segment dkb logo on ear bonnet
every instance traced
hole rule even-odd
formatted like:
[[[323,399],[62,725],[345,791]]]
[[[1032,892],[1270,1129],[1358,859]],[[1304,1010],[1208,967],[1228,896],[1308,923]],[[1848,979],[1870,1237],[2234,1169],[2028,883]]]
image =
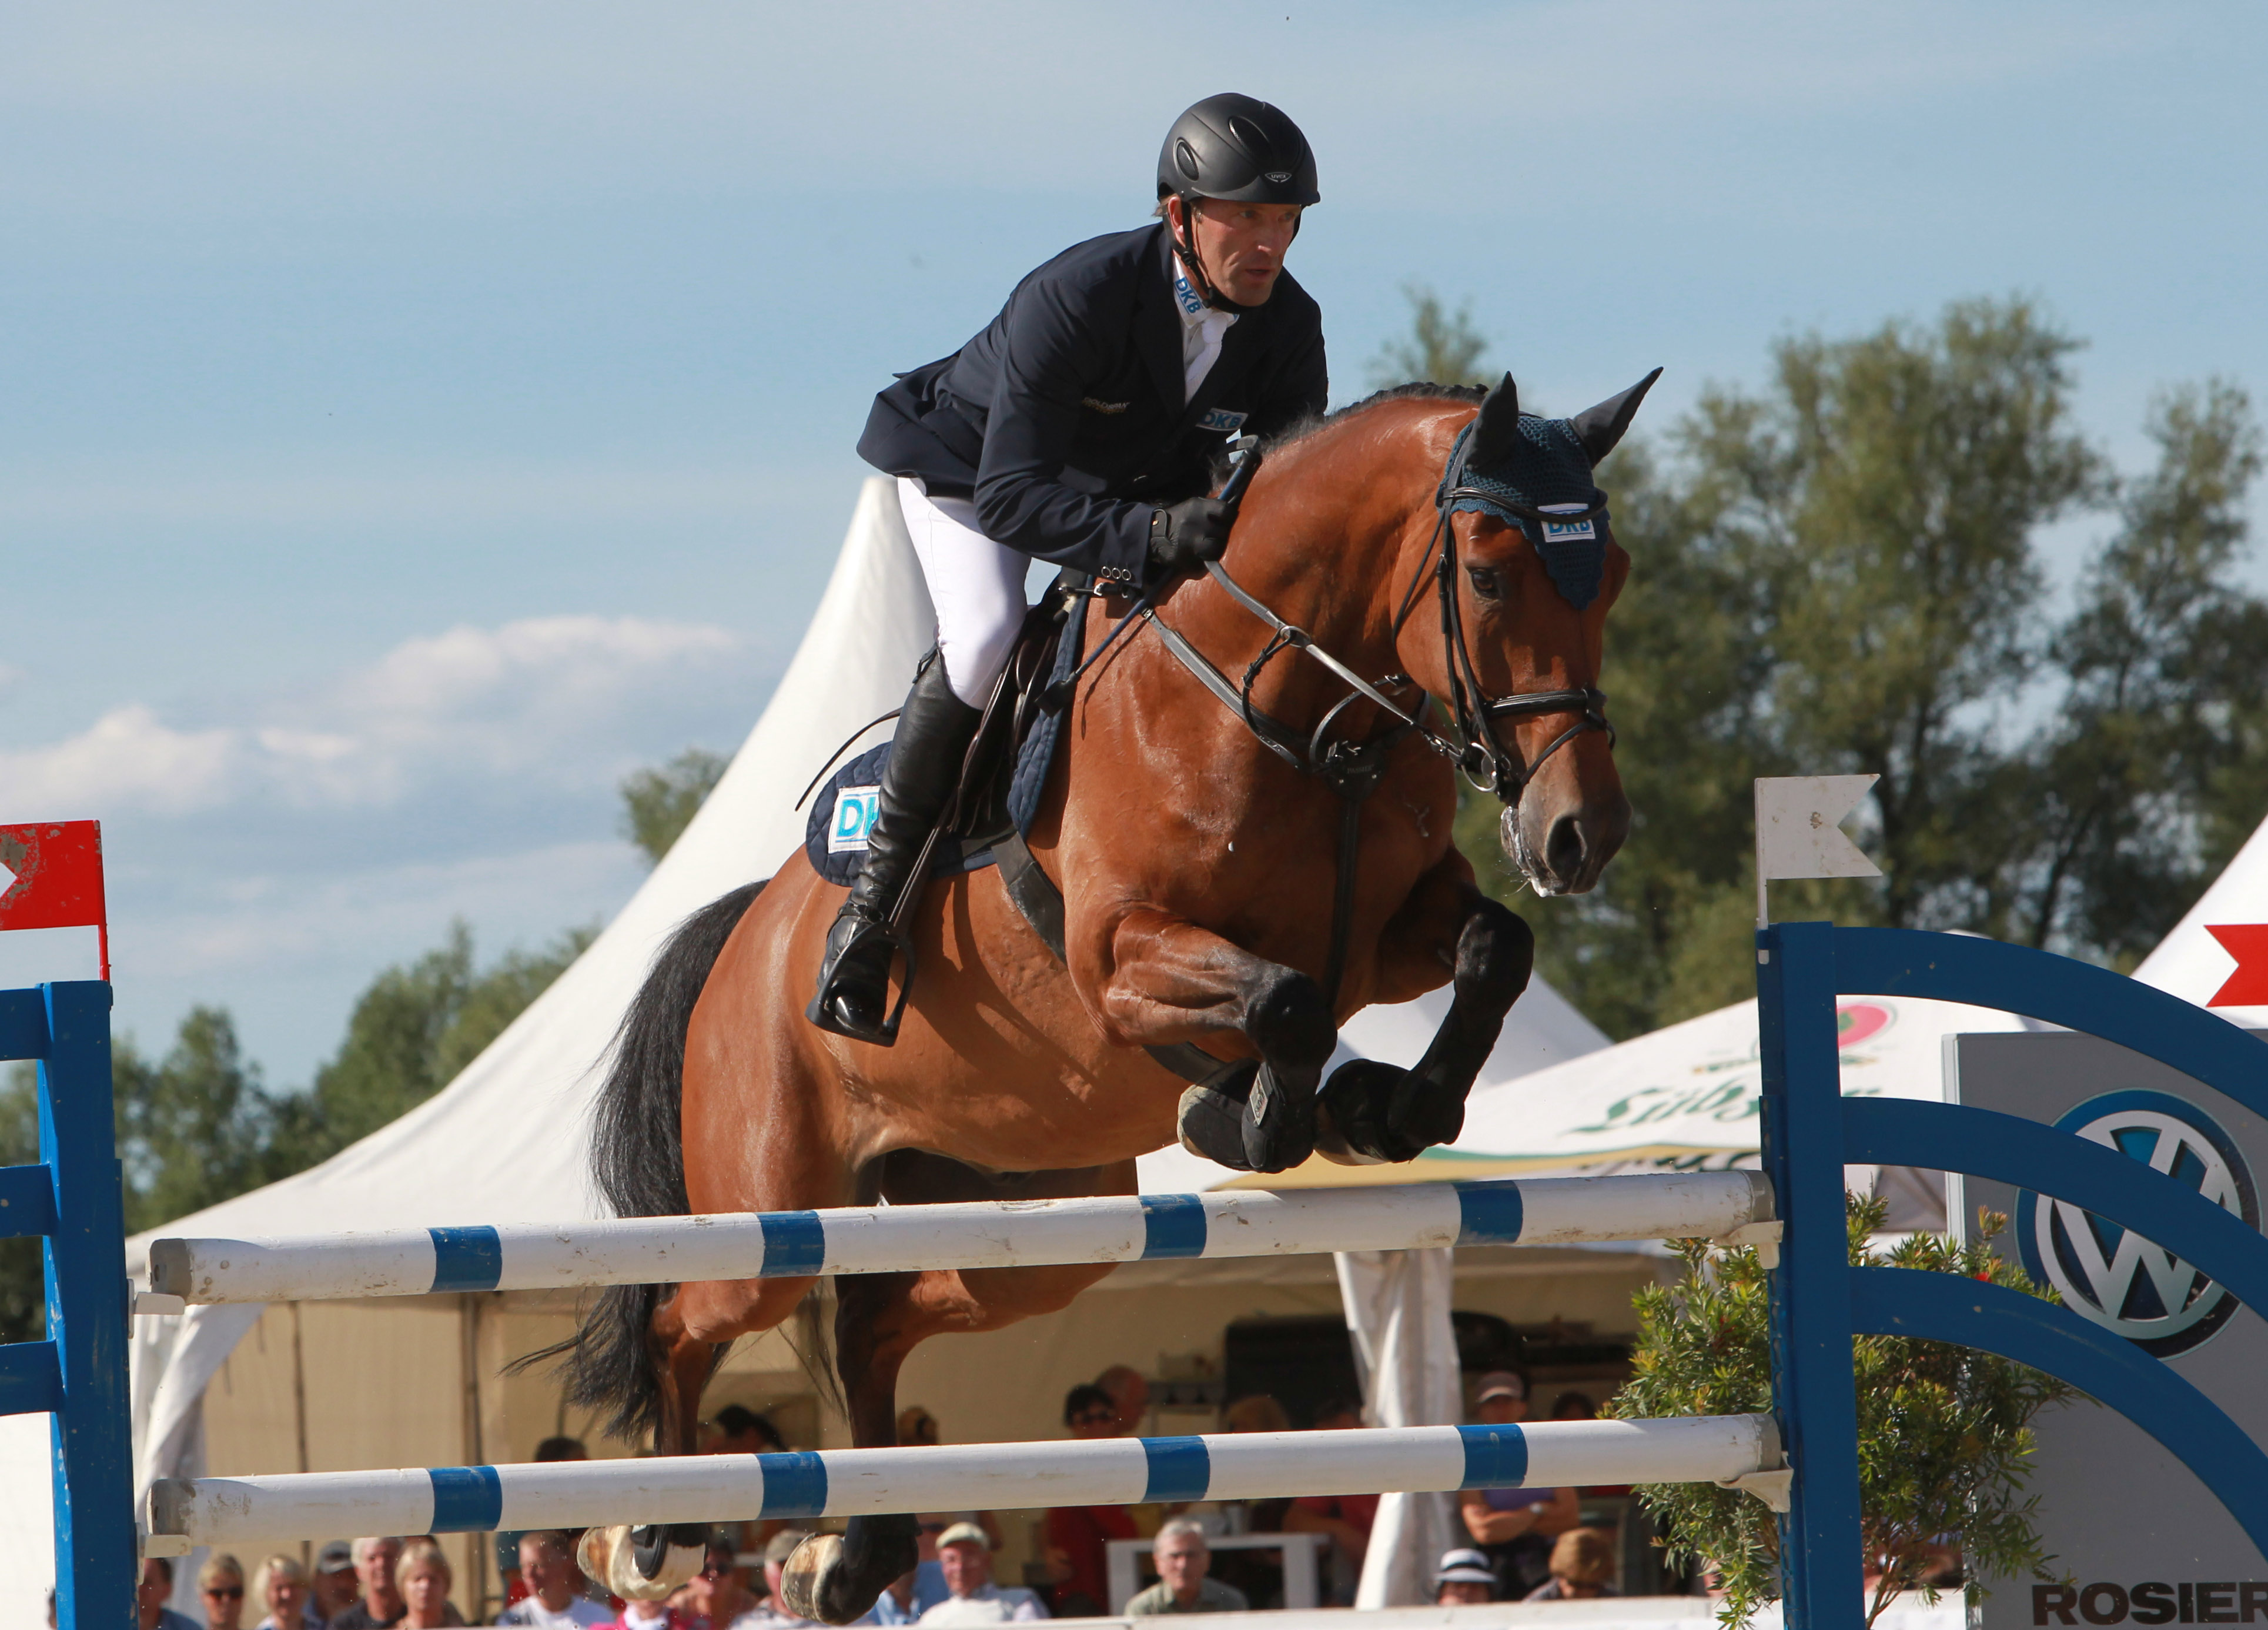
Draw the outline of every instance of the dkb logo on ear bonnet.
[[[1480,412],[1459,436],[1438,499],[1447,510],[1484,512],[1522,530],[1538,551],[1558,592],[1580,611],[1596,599],[1603,581],[1606,495],[1593,483],[1592,470],[1618,443],[1660,370],[1657,368],[1633,387],[1569,419],[1548,419],[1519,412],[1515,385],[1508,372],[1484,399]]]

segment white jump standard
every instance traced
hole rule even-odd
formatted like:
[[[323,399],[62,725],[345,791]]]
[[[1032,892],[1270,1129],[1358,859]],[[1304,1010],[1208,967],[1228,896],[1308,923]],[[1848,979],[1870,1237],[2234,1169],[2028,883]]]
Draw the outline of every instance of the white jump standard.
[[[1095,1505],[1511,1486],[1717,1481],[1749,1487],[1772,1501],[1781,1449],[1769,1415],[1611,1420],[827,1450],[799,1453],[681,1457],[442,1469],[314,1473],[158,1481],[150,1491],[148,1549],[153,1554],[304,1539],[339,1532],[472,1532],[641,1523],[837,1517],[933,1510]]]
[[[1110,1197],[582,1221],[567,1224],[424,1228],[256,1240],[158,1239],[150,1247],[150,1291],[194,1302],[252,1302],[1030,1265],[1508,1244],[1543,1245],[1682,1236],[1756,1243],[1776,1236],[1771,1185],[1758,1172],[1723,1172],[1421,1184],[1359,1188]]]

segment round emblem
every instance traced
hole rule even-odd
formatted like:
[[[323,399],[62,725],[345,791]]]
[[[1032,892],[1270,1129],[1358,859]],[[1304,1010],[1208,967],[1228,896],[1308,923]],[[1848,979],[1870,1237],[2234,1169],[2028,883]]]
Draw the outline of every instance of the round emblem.
[[[2018,1194],[2015,1228],[2021,1262],[2036,1280],[2054,1285],[2071,1309],[2162,1360],[2191,1350],[2215,1335],[2241,1305],[2224,1287],[2137,1233],[2065,1201],[2023,1191]],[[2131,1088],[2099,1096],[2073,1108],[2056,1123],[2057,1128],[2117,1150],[2184,1184],[2257,1228],[2260,1221],[2253,1177],[2233,1139],[2197,1105],[2170,1094]]]

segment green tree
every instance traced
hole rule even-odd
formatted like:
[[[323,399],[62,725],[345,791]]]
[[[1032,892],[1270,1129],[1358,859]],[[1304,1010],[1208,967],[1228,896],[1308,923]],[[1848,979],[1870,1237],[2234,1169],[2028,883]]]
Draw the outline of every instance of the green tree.
[[[1542,970],[1612,1035],[1632,1036],[1752,993],[1751,778],[1761,774],[1872,771],[1880,777],[1860,835],[1886,871],[1884,882],[1776,885],[1778,913],[1981,932],[2125,965],[2161,935],[2268,807],[2268,678],[2260,663],[2268,607],[2234,581],[2245,538],[2242,503],[2262,456],[2247,402],[2226,384],[2172,392],[2153,417],[2158,464],[2124,488],[2073,425],[2068,360],[2076,344],[2021,300],[1960,302],[1929,328],[1895,322],[1854,340],[1799,336],[1778,344],[1765,390],[1713,389],[1661,439],[1660,455],[1628,443],[1600,473],[1635,572],[1609,625],[1605,674],[1635,815],[1631,839],[1593,895],[1546,905],[1538,920]],[[2119,523],[2087,568],[2078,608],[2060,628],[2048,619],[2036,535],[2059,517],[2109,510]],[[1492,808],[1469,808],[1459,835],[1469,853],[1493,855]],[[1509,902],[1520,883],[1492,859],[1482,876]]]
[[[619,787],[624,803],[622,832],[647,853],[652,862],[658,863],[677,839],[722,777],[729,760],[698,748],[688,748],[660,768],[642,769],[625,778]]]
[[[1989,1353],[1916,1339],[1865,1336],[1852,1341],[1858,1414],[1862,1544],[1882,1571],[1867,1608],[1870,1625],[1896,1591],[1918,1589],[1932,1604],[1938,1594],[1924,1582],[1941,1537],[1958,1544],[1971,1574],[2005,1579],[2043,1572],[2047,1560],[2033,1521],[2038,1499],[2022,1494],[2037,1411],[2076,1394],[2056,1378]],[[1632,1376],[1608,1408],[1622,1419],[1764,1412],[1771,1405],[1768,1302],[1764,1272],[1750,1247],[1720,1250],[1699,1240],[1674,1242],[1688,1267],[1683,1285],[1640,1291]],[[1726,1591],[1720,1621],[1736,1626],[1778,1594],[1778,1536],[1774,1516],[1753,1495],[1709,1484],[1641,1485],[1638,1492],[1674,1554],[1701,1559],[1719,1571]],[[1885,1215],[1881,1200],[1850,1198],[1847,1214],[1850,1264],[1955,1273],[2055,1300],[1988,1244],[2006,1219],[1984,1213],[1978,1239],[1958,1248],[1933,1235],[1912,1235],[1885,1254],[1868,1246]]]
[[[1411,283],[1403,291],[1411,307],[1411,329],[1406,337],[1386,342],[1369,368],[1372,384],[1381,388],[1409,381],[1430,381],[1442,385],[1466,386],[1491,383],[1479,365],[1489,342],[1473,325],[1469,301],[1450,313],[1431,288]]]
[[[44,1331],[44,1295],[40,1241],[34,1238],[0,1239],[0,1344],[38,1339]],[[18,1063],[11,1066],[0,1082],[0,1165],[33,1164],[40,1161],[34,1066]]]
[[[262,1088],[256,1066],[244,1061],[232,1017],[225,1010],[198,1006],[181,1021],[174,1044],[161,1060],[145,1059],[130,1036],[119,1037],[113,1045],[114,1108],[119,1154],[125,1171],[126,1225],[129,1234],[203,1208],[255,1185],[264,1179],[271,1101]]]
[[[411,963],[383,970],[357,999],[338,1053],[319,1069],[308,1092],[276,1102],[265,1181],[309,1167],[392,1121],[439,1091],[553,981],[596,936],[592,927],[569,931],[542,951],[509,953],[487,970],[475,970],[471,931],[461,921],[453,926],[446,943]]]

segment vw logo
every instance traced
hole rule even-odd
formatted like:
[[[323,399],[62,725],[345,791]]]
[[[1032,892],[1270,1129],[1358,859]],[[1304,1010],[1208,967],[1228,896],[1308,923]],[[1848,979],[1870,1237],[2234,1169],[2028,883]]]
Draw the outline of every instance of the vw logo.
[[[2070,1203],[2024,1191],[2018,1195],[2016,1228],[2021,1263],[2036,1281],[2054,1285],[2070,1309],[2159,1358],[2169,1358],[2203,1345],[2226,1324],[2240,1304],[2225,1288],[2138,1234]],[[2188,1185],[2257,1228],[2260,1221],[2252,1176],[2232,1138],[2194,1103],[2165,1093],[2133,1088],[2100,1095],[2074,1108],[2056,1123],[2057,1128],[2120,1151]]]

